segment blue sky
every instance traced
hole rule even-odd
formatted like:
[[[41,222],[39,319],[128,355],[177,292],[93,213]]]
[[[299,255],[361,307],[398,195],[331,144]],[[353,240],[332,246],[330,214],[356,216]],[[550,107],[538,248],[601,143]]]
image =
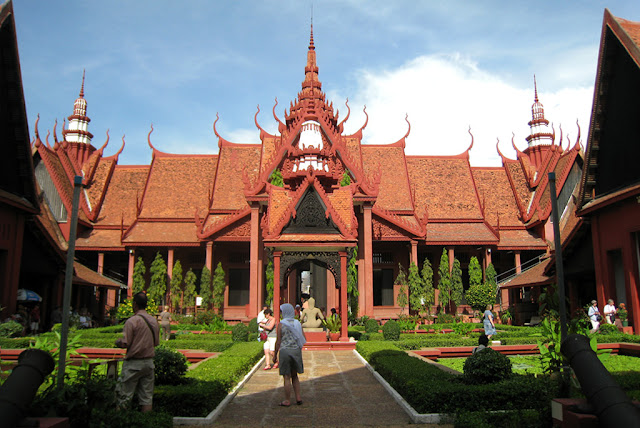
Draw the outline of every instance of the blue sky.
[[[640,1],[539,1],[535,2],[475,1],[317,1],[313,2],[314,39],[323,90],[344,118],[346,97],[352,110],[346,131],[356,131],[364,122],[362,108],[366,104],[370,122],[364,132],[364,143],[385,144],[396,142],[407,132],[406,113],[412,126],[405,150],[410,154],[458,154],[470,146],[469,125],[475,141],[471,155],[472,165],[500,165],[495,147],[498,137],[502,153],[515,158],[511,145],[512,132],[518,148],[525,148],[533,98],[533,74],[537,79],[539,96],[548,119],[574,143],[579,119],[583,143],[587,137],[604,7],[616,16],[640,22]],[[125,133],[126,146],[119,164],[148,164],[152,158],[146,137],[153,122],[152,144],[159,150],[174,153],[216,153],[218,148],[212,125],[217,113],[221,116],[217,128],[223,137],[237,143],[259,143],[259,133],[253,122],[257,104],[261,109],[258,119],[262,127],[274,133],[276,128],[271,112],[276,96],[280,102],[275,112],[280,117],[300,90],[309,40],[311,1],[137,1],[13,0],[27,111],[32,138],[36,117],[40,114],[39,130],[43,138],[55,123],[70,115],[86,68],[85,94],[94,147],[103,145],[108,128],[112,139],[104,155],[115,154]]]

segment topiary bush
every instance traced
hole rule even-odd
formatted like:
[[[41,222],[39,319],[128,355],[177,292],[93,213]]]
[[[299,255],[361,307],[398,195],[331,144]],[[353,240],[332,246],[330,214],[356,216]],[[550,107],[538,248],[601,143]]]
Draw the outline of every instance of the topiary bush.
[[[379,331],[379,326],[378,322],[374,319],[370,319],[372,318],[366,320],[364,325],[365,327],[365,332],[368,333],[378,333]]]
[[[247,342],[248,340],[249,334],[249,330],[247,326],[246,327],[243,323],[239,323],[235,325],[234,325],[232,329],[232,341],[235,342]]]
[[[616,325],[612,324],[607,324],[606,322],[602,324],[601,324],[599,328],[600,333],[605,334],[615,334],[619,333],[619,331]]]
[[[382,330],[384,339],[390,341],[395,341],[399,340],[401,331],[400,325],[394,320],[389,320],[383,325]]]
[[[258,331],[258,327],[257,318],[253,318],[249,321],[248,328],[248,329],[250,333],[257,333]]]
[[[157,385],[177,385],[183,382],[187,370],[188,364],[186,357],[178,351],[162,346],[156,348],[154,360],[155,372],[155,381]]]
[[[508,357],[490,348],[485,348],[467,358],[464,364],[464,379],[467,384],[485,384],[500,381],[509,378],[512,374],[511,362]]]
[[[5,322],[0,324],[0,337],[5,337],[7,338],[20,336],[23,330],[23,326],[19,322],[11,320],[12,321]]]

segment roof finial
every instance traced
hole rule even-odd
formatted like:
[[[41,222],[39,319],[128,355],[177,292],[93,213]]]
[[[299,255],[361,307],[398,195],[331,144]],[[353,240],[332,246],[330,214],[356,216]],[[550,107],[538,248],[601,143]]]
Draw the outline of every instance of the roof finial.
[[[309,49],[311,50],[315,50],[314,44],[313,29],[313,3],[311,6],[311,17],[310,36],[310,42]]]
[[[86,69],[83,69],[83,75],[81,89],[79,95],[80,98],[83,98],[84,96],[84,92],[85,74]]]
[[[534,73],[534,89],[535,97],[534,102],[538,102],[537,86],[536,77]]]

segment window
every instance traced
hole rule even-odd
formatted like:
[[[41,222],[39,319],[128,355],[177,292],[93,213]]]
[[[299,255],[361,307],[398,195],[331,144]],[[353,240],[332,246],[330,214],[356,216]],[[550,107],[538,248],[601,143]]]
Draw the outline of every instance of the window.
[[[229,283],[228,306],[242,306],[249,303],[250,275],[249,269],[229,269]]]
[[[394,287],[393,269],[373,269],[373,288],[374,306],[394,306]]]

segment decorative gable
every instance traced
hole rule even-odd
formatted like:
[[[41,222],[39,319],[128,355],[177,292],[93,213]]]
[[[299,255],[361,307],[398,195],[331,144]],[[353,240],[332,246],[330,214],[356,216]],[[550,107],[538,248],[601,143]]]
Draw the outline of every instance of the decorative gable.
[[[283,230],[283,234],[292,233],[297,234],[301,233],[314,234],[341,233],[328,214],[327,209],[320,196],[313,187],[310,187],[305,194],[299,201],[296,207],[295,214],[290,220],[288,225]]]

